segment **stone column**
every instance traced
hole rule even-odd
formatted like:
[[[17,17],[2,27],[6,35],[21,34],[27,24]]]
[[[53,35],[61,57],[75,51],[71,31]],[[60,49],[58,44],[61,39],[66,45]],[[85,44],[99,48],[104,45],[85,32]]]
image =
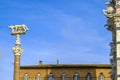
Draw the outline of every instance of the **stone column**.
[[[116,16],[118,17],[115,17],[115,21],[116,33],[116,80],[120,80],[120,16]]]
[[[20,57],[23,51],[23,49],[21,47],[20,35],[25,34],[28,29],[25,25],[17,25],[13,26],[9,26],[11,27],[8,27],[12,29],[12,33],[11,34],[16,36],[16,38],[15,47],[12,48],[14,55],[14,80],[20,80]]]
[[[114,80],[120,80],[120,0],[113,0],[111,1],[106,3],[108,6],[107,10],[103,10],[103,11],[105,15],[108,19],[107,25],[106,25],[108,30],[112,32],[112,42],[110,43],[111,49],[111,55],[112,57],[110,61],[111,61],[111,70],[112,68],[111,75],[111,79]]]
[[[20,46],[21,45],[15,45],[17,46],[13,47],[14,57],[14,80],[19,80],[19,79],[20,73],[19,75],[20,71],[20,57],[23,50]]]
[[[115,21],[116,35],[116,80],[120,80],[120,0],[116,0],[114,1],[115,3],[116,13],[114,19],[115,17]]]
[[[14,80],[19,80],[19,79],[20,73],[19,75],[20,71],[20,55],[14,55]]]

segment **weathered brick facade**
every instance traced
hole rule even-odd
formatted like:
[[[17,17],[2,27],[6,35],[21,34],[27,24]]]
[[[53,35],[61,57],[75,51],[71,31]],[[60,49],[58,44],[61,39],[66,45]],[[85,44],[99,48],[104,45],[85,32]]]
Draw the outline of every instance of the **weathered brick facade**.
[[[60,78],[63,72],[64,73],[65,73],[67,77],[67,80],[73,80],[73,77],[75,73],[78,73],[80,77],[80,80],[86,80],[86,77],[87,73],[90,73],[92,77],[92,80],[98,80],[98,75],[99,77],[100,73],[104,73],[103,74],[105,78],[105,80],[110,80],[110,74],[109,74],[111,70],[111,69],[110,65],[106,64],[58,64],[52,65],[54,64],[51,64],[47,65],[43,65],[27,66],[21,66],[20,69],[20,80],[23,80],[25,74],[28,74],[29,78],[29,80],[35,80],[35,76],[36,78],[37,74],[40,74],[41,79],[44,80],[48,80],[48,75],[49,77],[50,73],[52,73],[54,77],[54,80],[60,80]]]

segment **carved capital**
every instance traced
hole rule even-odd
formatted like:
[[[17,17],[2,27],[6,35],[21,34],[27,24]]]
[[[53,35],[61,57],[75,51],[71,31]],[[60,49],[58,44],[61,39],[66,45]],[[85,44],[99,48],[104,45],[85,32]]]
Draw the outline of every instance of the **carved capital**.
[[[14,53],[14,55],[22,55],[20,54],[24,51],[23,50],[20,46],[16,46],[12,48],[12,49]]]

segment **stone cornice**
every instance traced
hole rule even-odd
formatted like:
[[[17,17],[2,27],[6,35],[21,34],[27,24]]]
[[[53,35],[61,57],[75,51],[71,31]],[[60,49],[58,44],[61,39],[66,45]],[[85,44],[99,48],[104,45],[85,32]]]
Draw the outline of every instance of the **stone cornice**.
[[[43,65],[39,65],[25,66],[21,66],[20,69],[34,69],[45,68],[43,69],[48,68],[106,68],[110,69],[111,68],[109,64],[45,64]]]

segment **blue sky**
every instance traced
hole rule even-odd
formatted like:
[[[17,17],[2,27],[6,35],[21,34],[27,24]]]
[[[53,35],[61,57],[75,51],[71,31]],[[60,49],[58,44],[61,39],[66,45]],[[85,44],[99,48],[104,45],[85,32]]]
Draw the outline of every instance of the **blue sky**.
[[[0,50],[0,63],[1,61],[0,70],[0,79],[9,80],[13,80],[13,66],[14,56],[11,48],[14,46],[15,42],[15,36],[10,36],[11,30],[7,28],[9,27],[7,26],[13,25],[17,25],[24,24],[28,26],[29,30],[26,35],[21,36],[22,42],[22,47],[24,51],[21,56],[21,65],[34,65],[38,64],[39,60],[43,60],[43,64],[56,64],[56,60],[59,59],[60,64],[102,64],[109,63],[109,56],[110,50],[109,43],[111,40],[111,33],[105,29],[104,24],[106,24],[106,19],[102,12],[102,10],[106,8],[107,7],[103,4],[108,0],[2,0],[4,1],[0,1]]]

